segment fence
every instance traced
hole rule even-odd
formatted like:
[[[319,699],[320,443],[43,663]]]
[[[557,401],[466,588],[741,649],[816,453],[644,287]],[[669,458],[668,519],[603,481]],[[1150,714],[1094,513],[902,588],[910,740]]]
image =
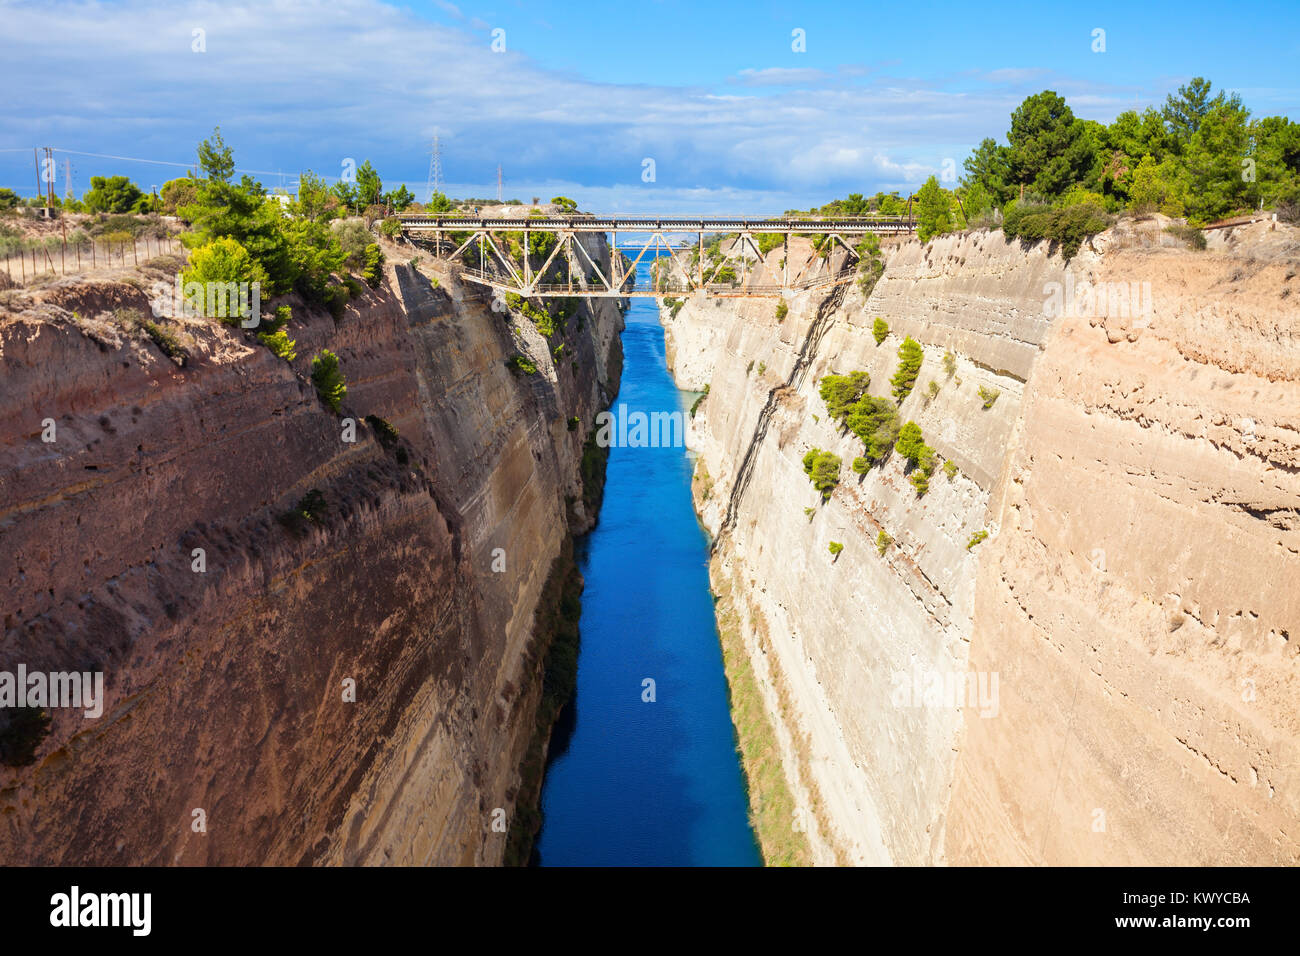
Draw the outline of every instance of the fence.
[[[4,268],[13,284],[22,285],[41,276],[77,274],[89,270],[133,268],[159,255],[182,253],[185,247],[174,237],[155,237],[145,236],[128,242],[105,239],[87,239],[82,241],[52,240],[3,256]]]

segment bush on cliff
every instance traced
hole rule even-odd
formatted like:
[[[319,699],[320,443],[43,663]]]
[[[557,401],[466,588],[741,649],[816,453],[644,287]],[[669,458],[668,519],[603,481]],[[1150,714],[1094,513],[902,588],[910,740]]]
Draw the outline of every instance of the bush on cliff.
[[[311,379],[320,397],[331,409],[337,413],[347,392],[345,380],[341,372],[337,355],[328,350],[323,351],[312,359]]]
[[[831,417],[842,420],[847,416],[852,408],[866,393],[870,383],[869,373],[860,370],[852,372],[846,376],[831,374],[824,376],[819,383],[819,395],[825,403]]]
[[[0,763],[10,767],[26,766],[34,762],[37,748],[49,732],[51,718],[43,709],[30,707],[13,707],[0,711],[4,723],[0,730]]]
[[[892,392],[897,403],[901,405],[914,386],[924,357],[923,348],[908,335],[898,349],[900,364],[891,380]]]
[[[873,324],[873,337],[877,345],[881,344],[889,334],[890,328],[883,318],[877,317]]]
[[[887,399],[868,395],[866,391],[870,381],[868,372],[859,370],[844,376],[832,374],[823,377],[819,385],[819,393],[827,405],[828,412],[862,440],[865,446],[867,464],[882,461],[892,449],[899,430],[898,414],[892,402]],[[865,468],[859,470],[857,463],[864,459],[855,459],[854,467],[860,474],[865,472]]]
[[[814,447],[803,458],[803,468],[815,487],[821,494],[823,500],[828,500],[839,482],[841,459],[832,453]]]
[[[267,272],[240,243],[229,237],[216,239],[193,250],[187,267],[182,273],[182,282],[187,285],[193,281],[209,288],[208,283],[225,285],[229,283],[256,283],[259,289],[267,284]],[[204,308],[218,313],[212,316],[237,325],[242,318],[238,313],[239,295],[221,297],[221,301],[205,301]]]
[[[900,430],[895,449],[910,462],[912,469],[909,479],[920,496],[928,493],[928,483],[935,466],[935,453],[924,441],[921,429],[914,421],[908,421]]]

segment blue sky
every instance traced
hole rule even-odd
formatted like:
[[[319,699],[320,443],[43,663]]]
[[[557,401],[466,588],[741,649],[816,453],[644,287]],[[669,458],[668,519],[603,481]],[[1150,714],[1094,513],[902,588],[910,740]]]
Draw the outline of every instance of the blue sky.
[[[1064,95],[1079,115],[1108,122],[1122,109],[1152,105],[1195,74],[1240,93],[1256,115],[1300,115],[1300,3],[1151,3],[1035,4],[697,3],[647,0],[640,3],[384,3],[379,0],[282,0],[233,4],[163,0],[0,2],[0,80],[8,93],[0,107],[0,183],[29,196],[36,190],[31,147],[59,148],[58,191],[63,192],[63,159],[71,160],[74,188],[83,191],[92,175],[125,172],[146,188],[180,174],[201,138],[219,123],[241,166],[271,185],[291,184],[302,167],[336,178],[348,160],[372,160],[387,184],[405,182],[424,199],[432,132],[440,131],[444,177],[452,194],[494,195],[500,163],[508,197],[572,195],[586,208],[606,212],[767,214],[851,193],[913,188],[948,161],[956,166],[983,136],[1003,136],[1010,111],[1027,95],[1049,87]],[[80,155],[88,153],[162,161],[153,164]],[[1104,30],[1105,51],[1093,52],[1097,29]],[[643,181],[646,159],[654,162],[654,182]],[[795,30],[803,31],[804,51],[793,50]]]

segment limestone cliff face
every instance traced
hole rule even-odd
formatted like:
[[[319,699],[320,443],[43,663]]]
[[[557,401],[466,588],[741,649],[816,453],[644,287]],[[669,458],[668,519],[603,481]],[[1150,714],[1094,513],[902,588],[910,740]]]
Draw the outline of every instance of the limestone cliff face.
[[[792,788],[810,819],[809,839],[818,862],[1108,863],[1295,862],[1300,856],[1295,792],[1300,556],[1297,307],[1290,295],[1298,249],[1294,231],[1262,224],[1194,254],[1146,226],[1106,233],[1067,265],[1043,245],[1028,250],[988,232],[901,245],[867,301],[852,286],[838,298],[805,292],[778,323],[773,300],[692,300],[665,321],[673,366],[682,387],[711,387],[693,422],[697,503],[716,541],[714,584],[731,596],[765,693]],[[874,395],[886,395],[905,334],[926,348],[921,374],[899,413],[922,426],[926,442],[960,469],[952,480],[939,470],[919,499],[895,457],[861,478],[847,468],[862,444],[829,419],[816,386],[824,373],[867,370]],[[832,451],[845,461],[839,486],[824,506],[802,469],[802,456],[812,446]],[[1074,316],[1061,317],[1048,290],[1131,289],[1131,282],[1151,284],[1123,309],[1075,296]],[[876,316],[889,323],[891,335],[878,347],[870,330]],[[881,530],[894,540],[882,556],[875,545]],[[946,350],[957,358],[950,376],[941,362]],[[979,387],[999,392],[987,409]]]
[[[427,258],[419,266],[388,265],[382,287],[357,299],[339,321],[295,308],[293,367],[228,328],[193,320],[167,324],[189,349],[182,368],[110,309],[149,310],[143,294],[130,284],[57,286],[17,301],[0,320],[0,588],[4,610],[0,670],[103,670],[108,701],[98,721],[60,709],[31,766],[0,769],[0,858],[6,862],[114,864],[499,863],[507,836],[491,827],[494,808],[511,816],[540,693],[540,662],[529,647],[540,593],[569,533],[586,528],[578,466],[586,431],[618,386],[621,313],[611,302],[571,319],[563,361],[555,361],[531,323],[496,312],[477,286],[462,285]],[[324,347],[338,353],[349,390],[339,416],[322,404],[309,381],[310,358]],[[277,520],[315,488],[325,499],[324,517],[292,531]],[[400,433],[398,446],[385,448],[363,418],[387,419]],[[505,361],[520,352],[537,362],[537,375],[512,374]],[[43,419],[57,423],[57,441],[41,442]],[[410,247],[388,247],[389,261],[411,259]],[[195,548],[204,549],[206,571],[194,571]],[[206,833],[194,832],[195,809],[206,817]],[[346,417],[356,421],[356,442],[346,441]],[[346,681],[355,682],[355,704],[344,700]]]

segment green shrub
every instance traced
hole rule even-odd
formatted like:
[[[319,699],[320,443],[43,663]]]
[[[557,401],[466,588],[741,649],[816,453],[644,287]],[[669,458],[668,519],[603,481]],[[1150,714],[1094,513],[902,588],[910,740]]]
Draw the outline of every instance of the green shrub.
[[[839,542],[831,541],[828,547],[829,552],[833,557],[837,557],[843,551],[843,544]]]
[[[751,373],[755,363],[755,361],[751,359],[746,368],[746,374],[747,376]]]
[[[295,340],[290,340],[286,331],[282,329],[269,333],[258,333],[257,337],[260,342],[265,345],[278,357],[291,364],[297,357]]]
[[[384,261],[383,252],[377,244],[371,243],[364,248],[364,267],[362,273],[362,277],[372,288],[376,288],[382,280],[383,276],[382,268]]]
[[[778,323],[782,322],[787,317],[789,309],[788,304],[785,299],[781,299],[778,303],[776,308],[775,317]]]
[[[855,371],[846,376],[832,374],[824,375],[819,384],[819,394],[832,417],[843,420],[849,413],[851,409],[867,392],[870,382],[869,374],[865,371]]]
[[[340,370],[338,356],[327,349],[323,351],[312,359],[311,379],[320,397],[331,409],[337,413],[347,392],[346,382]]]
[[[1003,231],[1008,238],[1018,238],[1027,244],[1047,239],[1059,244],[1063,258],[1068,262],[1077,252],[1084,240],[1106,229],[1113,221],[1104,209],[1091,202],[1080,202],[1058,209],[1047,203],[1027,201],[1008,204],[1004,212]]]
[[[950,351],[945,351],[942,361],[946,373],[950,378],[955,374],[956,368],[956,362],[955,355]]]
[[[401,234],[401,225],[400,220],[396,217],[388,217],[381,223],[379,231],[386,238],[392,239]]]
[[[886,339],[890,331],[890,327],[881,317],[877,317],[874,322],[872,330],[875,341],[878,346]]]
[[[944,461],[943,469],[949,480],[954,480],[958,472],[958,468],[955,463],[950,459]]]
[[[277,520],[288,530],[299,537],[304,533],[308,524],[319,524],[328,510],[323,493],[318,489],[310,489],[294,508],[278,516]]]
[[[3,710],[0,714],[7,714],[7,720],[0,730],[0,763],[12,767],[21,767],[35,762],[37,749],[42,741],[48,734],[52,719],[43,709],[31,707],[14,707]]]
[[[933,379],[928,382],[927,388],[926,399],[927,403],[937,397],[940,391],[940,385]]]
[[[1183,223],[1175,223],[1165,227],[1164,231],[1187,243],[1192,250],[1202,251],[1207,248],[1207,241],[1205,233],[1199,228]]]
[[[698,409],[704,400],[709,395],[710,384],[706,383],[705,387],[699,396],[695,399],[690,408],[689,413],[691,418],[694,418]]]
[[[840,458],[832,453],[814,447],[804,456],[803,463],[804,470],[824,500],[828,500],[839,482]]]
[[[971,538],[966,547],[968,551],[972,549],[983,541],[989,536],[989,532],[986,530],[979,530],[972,535]]]
[[[839,420],[863,441],[866,448],[866,457],[873,462],[883,460],[892,448],[898,433],[898,416],[894,406],[888,399],[874,397],[866,394],[870,379],[867,372],[859,370],[845,376],[830,374],[824,376],[819,384],[819,393],[833,418]]]
[[[855,457],[851,463],[851,467],[854,472],[860,475],[866,474],[869,470],[871,466],[871,460],[865,457]]]
[[[876,541],[876,546],[879,554],[883,556],[886,552],[893,541],[892,537],[886,533],[882,528],[878,534]]]
[[[399,431],[386,420],[378,416],[368,414],[364,419],[374,432],[379,443],[387,451],[399,442]]]
[[[760,362],[758,366],[759,375],[763,375],[765,372],[767,367],[765,362]]]
[[[184,366],[188,357],[188,352],[174,335],[152,320],[145,319],[140,323],[141,327],[149,337],[166,355],[180,366]]]
[[[928,482],[933,473],[934,465],[934,450],[924,443],[922,432],[915,422],[909,420],[900,430],[895,449],[909,461],[913,469],[909,479],[920,496],[928,493]]]
[[[810,506],[805,508],[804,511],[805,516],[807,517],[810,523],[814,518],[816,513],[816,509]]]
[[[923,361],[924,353],[921,345],[909,336],[904,339],[898,350],[900,365],[891,380],[892,392],[897,403],[901,405],[913,388]]]
[[[187,284],[191,282],[228,284],[257,283],[259,288],[267,283],[267,272],[238,241],[228,237],[221,237],[191,251],[188,267],[182,272],[182,282]],[[242,317],[238,314],[239,296],[222,296],[227,301],[213,303],[221,311],[226,311],[226,315],[211,316],[233,324],[240,324]]]
[[[580,425],[580,418],[577,416],[573,416],[568,419],[567,424],[567,430],[571,432],[576,432]]]
[[[1000,390],[991,388],[981,385],[978,389],[978,395],[983,401],[982,407],[986,410],[992,407],[992,406],[1000,395]]]
[[[537,373],[537,366],[530,360],[526,357],[520,354],[515,354],[505,362],[512,372],[532,375]]]

